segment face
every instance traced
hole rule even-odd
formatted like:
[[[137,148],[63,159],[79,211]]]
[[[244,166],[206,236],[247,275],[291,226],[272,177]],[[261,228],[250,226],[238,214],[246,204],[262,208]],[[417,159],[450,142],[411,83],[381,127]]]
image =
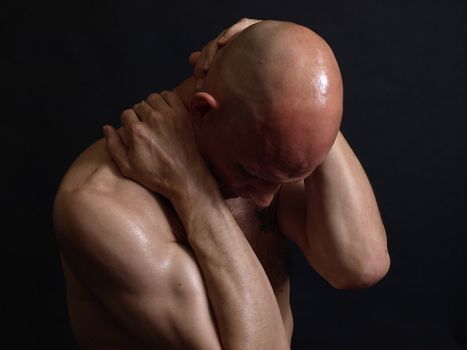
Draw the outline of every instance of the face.
[[[259,207],[266,207],[270,205],[274,197],[280,186],[280,182],[268,180],[253,174],[248,170],[248,164],[241,158],[225,158],[221,161],[216,162],[216,164],[212,166],[212,170],[218,182],[220,190],[225,198],[231,198],[238,197],[250,199]]]
[[[235,162],[224,162],[223,167],[218,169],[222,171],[225,169],[231,169],[229,174],[224,173],[223,182],[219,183],[221,191],[225,198],[238,197],[251,199],[258,207],[266,207],[270,205],[274,197],[280,186],[280,183],[271,181],[252,174],[253,173],[247,171],[246,165],[240,161]]]
[[[213,174],[217,181],[221,192],[225,198],[232,198],[239,197],[251,199],[258,207],[266,207],[270,205],[281,184],[298,181],[305,177],[290,178],[271,164],[275,164],[259,157],[255,152],[261,148],[258,142],[259,137],[253,137],[250,135],[233,132],[234,128],[230,128],[224,133],[222,129],[215,132],[204,132],[199,138],[198,145],[212,174]]]

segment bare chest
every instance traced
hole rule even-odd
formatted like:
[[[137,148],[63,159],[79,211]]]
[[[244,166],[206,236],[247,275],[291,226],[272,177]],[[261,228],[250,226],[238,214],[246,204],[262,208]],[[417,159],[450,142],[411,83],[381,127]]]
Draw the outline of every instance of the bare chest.
[[[277,225],[274,211],[270,208],[260,209],[255,206],[251,201],[240,198],[236,199],[230,199],[226,201],[231,211],[233,216],[244,234],[262,265],[268,277],[273,288],[275,289],[283,285],[288,279],[288,275],[286,263],[286,254],[285,239]]]

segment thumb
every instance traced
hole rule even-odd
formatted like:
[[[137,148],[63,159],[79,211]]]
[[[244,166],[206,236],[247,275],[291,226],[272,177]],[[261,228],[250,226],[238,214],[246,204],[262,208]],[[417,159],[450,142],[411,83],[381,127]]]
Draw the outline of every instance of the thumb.
[[[195,52],[192,52],[189,57],[188,61],[190,65],[195,65],[201,54],[200,50]]]
[[[103,132],[105,136],[106,140],[106,149],[108,153],[116,164],[124,176],[130,169],[128,157],[128,151],[127,147],[123,143],[121,138],[117,131],[111,126],[105,125],[103,128]]]

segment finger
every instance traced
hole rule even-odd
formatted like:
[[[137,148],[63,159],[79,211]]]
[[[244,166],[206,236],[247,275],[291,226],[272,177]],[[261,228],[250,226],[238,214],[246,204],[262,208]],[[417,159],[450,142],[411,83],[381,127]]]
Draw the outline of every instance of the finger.
[[[200,91],[202,89],[203,83],[204,82],[203,78],[196,78],[195,85],[195,89],[196,91]]]
[[[206,50],[202,64],[204,65],[202,67],[204,75],[208,71],[211,66],[213,60],[219,49],[218,42],[217,44],[217,39],[215,39],[208,44],[205,50]]]
[[[204,77],[204,73],[203,66],[204,59],[206,52],[206,45],[201,51],[201,52],[196,63],[195,62],[194,71],[194,76],[199,79]]]
[[[168,108],[168,104],[167,103],[161,95],[157,93],[153,93],[147,97],[145,101],[154,109],[157,111],[161,111]]]
[[[126,131],[130,130],[130,125],[133,123],[138,122],[140,121],[137,115],[133,109],[125,109],[121,114],[121,121],[122,125]]]
[[[191,53],[188,59],[188,63],[191,65],[195,65],[197,62],[201,54],[201,52],[200,51],[196,51]]]
[[[227,29],[225,29],[213,40],[208,43],[205,47],[205,56],[203,61],[202,64],[203,73],[207,72],[211,66],[213,60],[219,49],[219,45],[218,43],[220,39],[224,36],[227,31]]]
[[[103,127],[103,131],[106,139],[106,149],[110,156],[124,175],[127,174],[130,168],[129,164],[128,155],[128,149],[123,143],[117,131],[111,126],[107,125]]]
[[[170,91],[163,91],[159,94],[162,96],[169,106],[177,110],[186,110],[186,108],[182,101],[178,95]]]
[[[117,133],[118,133],[124,145],[128,147],[128,142],[125,129],[123,127],[119,127],[121,128],[117,129]]]
[[[151,105],[150,105],[145,101],[143,100],[133,106],[133,110],[141,121],[146,122],[153,116],[154,112],[155,112]]]
[[[219,40],[220,43],[225,43],[229,41],[233,36],[247,27],[250,26],[252,21],[256,21],[256,20],[248,18],[242,18],[242,19],[232,25],[226,30],[224,34]]]
[[[195,86],[197,91],[201,90],[203,84],[204,78],[211,65],[213,58],[218,50],[216,40],[218,39],[214,39],[207,44],[202,50],[199,58],[195,65],[194,70],[194,75],[196,79]]]
[[[254,19],[244,18],[239,21],[230,27],[225,33],[219,40],[218,43],[219,45],[223,46],[233,39],[236,35],[237,34],[242,31],[248,27],[261,21],[262,20]]]
[[[219,39],[220,41],[222,37],[223,38],[226,33],[228,29],[229,28],[225,29],[217,36],[215,40],[217,44],[218,42],[219,44]]]
[[[236,35],[237,35],[246,28],[252,25],[261,21],[262,20],[243,18],[229,28],[221,32],[215,39],[211,41],[203,48],[202,52],[195,65],[194,74],[197,79],[196,84],[196,89],[200,91],[203,82],[199,79],[203,79],[207,72],[210,68],[216,55],[217,55],[218,51],[230,41],[234,39]]]
[[[130,148],[134,146],[134,135],[132,131],[135,124],[141,123],[141,121],[136,113],[133,109],[127,109],[123,111],[121,115],[121,119],[122,125],[125,131],[126,138],[125,140],[125,144]]]

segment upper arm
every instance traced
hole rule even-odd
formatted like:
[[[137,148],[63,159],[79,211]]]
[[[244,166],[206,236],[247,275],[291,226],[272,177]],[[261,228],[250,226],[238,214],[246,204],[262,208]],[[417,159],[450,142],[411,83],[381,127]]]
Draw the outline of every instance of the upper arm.
[[[140,341],[154,347],[220,349],[221,347],[201,274],[190,249],[174,241],[160,239],[164,236],[156,231],[171,229],[163,223],[157,225],[157,214],[151,222],[138,210],[133,210],[106,196],[84,190],[64,195],[57,199],[54,215],[56,224],[57,235],[64,258],[72,270],[91,293],[95,295],[113,317]]]
[[[282,185],[277,201],[277,218],[279,226],[284,235],[295,243],[305,253],[307,249],[307,237],[306,233],[307,225],[307,202],[305,192],[304,180],[299,182]]]

